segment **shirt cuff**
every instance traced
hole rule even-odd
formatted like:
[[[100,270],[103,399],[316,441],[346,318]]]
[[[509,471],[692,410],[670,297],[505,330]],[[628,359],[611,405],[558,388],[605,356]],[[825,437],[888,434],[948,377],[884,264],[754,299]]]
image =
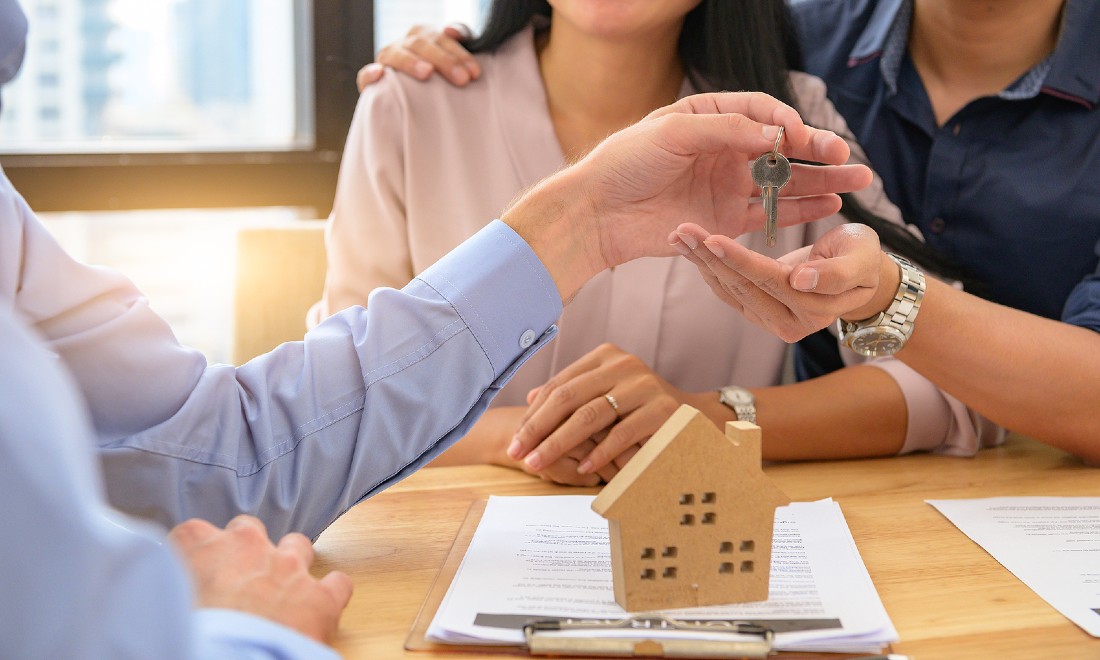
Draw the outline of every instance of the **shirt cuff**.
[[[340,656],[331,648],[290,629],[263,618],[240,611],[224,609],[200,609],[193,614],[196,633],[196,658],[232,658],[239,657],[290,660],[296,659],[339,660]]]
[[[519,357],[535,345],[543,343],[557,330],[553,324],[562,312],[562,302],[556,285],[545,267],[525,241],[506,224],[499,220],[495,220],[422,273],[418,278],[448,300],[475,336],[487,355],[497,376],[504,375]]]

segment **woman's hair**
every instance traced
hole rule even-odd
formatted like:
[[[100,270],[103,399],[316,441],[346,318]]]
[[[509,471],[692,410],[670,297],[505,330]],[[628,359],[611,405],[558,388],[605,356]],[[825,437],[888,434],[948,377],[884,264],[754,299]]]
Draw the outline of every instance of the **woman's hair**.
[[[703,0],[685,16],[677,50],[684,70],[697,90],[757,91],[766,93],[797,108],[789,82],[789,71],[802,69],[802,56],[785,0]],[[843,205],[841,212],[848,220],[868,225],[878,233],[883,246],[944,277],[962,280],[969,285],[975,284],[951,260],[928,246],[902,227],[874,214],[849,194],[842,195]],[[540,16],[549,19],[552,10],[547,0],[493,0],[482,33],[464,42],[464,46],[473,53],[493,51]]]
[[[678,51],[685,71],[697,89],[731,91],[749,90],[765,92],[789,104],[793,102],[787,73],[800,59],[785,2],[778,0],[702,0],[685,18],[679,41]],[[552,9],[546,0],[493,0],[483,32],[463,45],[472,52],[493,51],[526,26],[537,16],[549,17]]]

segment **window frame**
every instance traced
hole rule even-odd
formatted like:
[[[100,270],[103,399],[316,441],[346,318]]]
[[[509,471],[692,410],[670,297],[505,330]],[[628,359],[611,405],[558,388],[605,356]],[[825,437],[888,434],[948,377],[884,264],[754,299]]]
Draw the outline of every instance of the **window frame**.
[[[37,212],[128,210],[175,208],[221,208],[275,206],[311,208],[317,218],[330,212],[344,142],[358,96],[354,78],[359,67],[373,60],[374,4],[373,0],[301,0],[304,10],[299,10],[310,22],[310,40],[314,130],[313,148],[282,150],[110,153],[0,154],[5,173]]]

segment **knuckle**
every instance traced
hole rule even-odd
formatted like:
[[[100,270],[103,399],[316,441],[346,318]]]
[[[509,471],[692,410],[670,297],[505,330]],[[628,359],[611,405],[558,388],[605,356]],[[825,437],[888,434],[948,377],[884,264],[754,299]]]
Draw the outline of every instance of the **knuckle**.
[[[594,403],[588,403],[578,409],[574,415],[576,420],[582,425],[586,427],[599,425],[600,415]]]
[[[566,406],[574,402],[576,394],[574,389],[570,384],[566,383],[553,388],[549,399],[554,403],[558,405]]]

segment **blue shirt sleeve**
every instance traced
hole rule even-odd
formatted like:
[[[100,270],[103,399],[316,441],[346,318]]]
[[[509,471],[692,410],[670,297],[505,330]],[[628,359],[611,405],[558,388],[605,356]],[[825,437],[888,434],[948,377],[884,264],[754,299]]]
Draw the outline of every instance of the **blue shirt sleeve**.
[[[1085,279],[1072,289],[1063,310],[1062,320],[1068,323],[1100,332],[1100,264],[1096,272]],[[1100,241],[1095,248],[1095,253],[1100,257]]]
[[[562,304],[555,285],[529,247],[507,226],[497,220],[401,290],[378,289],[369,297],[369,311],[359,306],[333,316],[308,333],[303,342],[289,343],[238,368],[221,364],[204,369],[177,413],[150,429],[101,445],[112,504],[168,524],[197,516],[222,525],[242,511],[263,518],[273,538],[293,530],[315,537],[349,507],[414,472],[464,435],[519,366],[554,335]]]
[[[369,301],[370,313],[357,306],[328,319],[298,342],[289,343],[242,366],[207,365],[201,353],[182,346],[132,283],[114,271],[77,263],[58,246],[6,179],[0,178],[0,302],[43,336],[71,373],[88,407],[105,476],[108,500],[117,509],[170,526],[194,516],[222,525],[241,512],[261,517],[274,539],[292,530],[314,537],[346,509],[424,465],[465,433],[518,367],[557,332],[554,323],[563,308],[555,284],[528,245],[505,224],[496,220],[401,290],[379,289]]]
[[[0,543],[0,629],[4,658],[234,658],[279,659],[337,657],[330,649],[281,626],[243,613],[224,610],[192,611],[188,576],[174,555],[153,530],[119,516],[104,506],[90,431],[79,397],[56,359],[12,318],[11,311],[0,307],[0,518],[3,522],[4,543]]]

